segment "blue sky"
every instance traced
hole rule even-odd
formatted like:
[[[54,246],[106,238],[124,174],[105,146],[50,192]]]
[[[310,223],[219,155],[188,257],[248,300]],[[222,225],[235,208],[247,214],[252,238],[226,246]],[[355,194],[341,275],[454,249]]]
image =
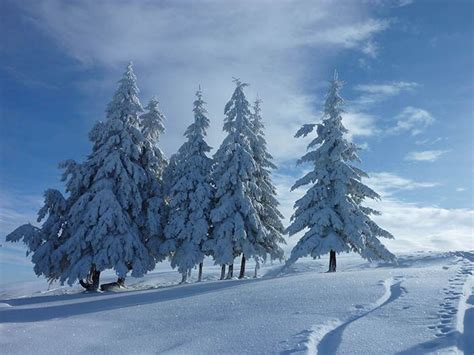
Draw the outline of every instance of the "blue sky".
[[[301,124],[318,121],[327,83],[335,68],[346,83],[343,94],[347,101],[345,122],[353,140],[363,146],[363,167],[373,177],[366,182],[382,193],[383,201],[375,204],[384,213],[379,222],[398,238],[388,245],[396,251],[431,249],[473,248],[473,159],[474,5],[472,1],[321,1],[163,2],[147,1],[78,1],[1,1],[0,85],[0,239],[17,225],[34,220],[45,189],[51,187],[62,188],[57,163],[70,157],[81,161],[91,151],[87,135],[94,122],[104,118],[104,110],[128,61],[133,60],[143,104],[156,94],[167,119],[167,130],[159,144],[169,156],[183,142],[182,133],[191,120],[193,95],[198,85],[202,84],[211,119],[209,143],[216,148],[222,139],[223,107],[233,91],[232,77],[238,77],[251,84],[247,91],[250,100],[257,94],[262,98],[269,147],[280,168],[275,174],[284,214],[289,217],[294,201],[301,192],[290,192],[289,188],[305,167],[295,167],[295,160],[303,154],[308,141],[294,139],[293,135]],[[11,256],[9,264],[20,260]]]

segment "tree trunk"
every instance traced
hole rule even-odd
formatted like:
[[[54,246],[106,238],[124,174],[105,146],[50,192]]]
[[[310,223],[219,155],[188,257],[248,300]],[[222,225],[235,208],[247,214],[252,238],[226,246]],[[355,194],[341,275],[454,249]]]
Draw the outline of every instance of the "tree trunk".
[[[333,250],[331,250],[330,253],[329,268],[328,272],[336,272],[336,252]]]
[[[202,280],[203,263],[202,261],[199,265],[198,272],[198,282],[201,282]]]
[[[233,264],[230,264],[228,268],[228,273],[226,279],[231,279],[233,276]]]
[[[117,282],[116,282],[119,287],[124,287],[125,285],[125,278],[123,277],[118,277]]]
[[[182,273],[182,277],[181,284],[184,283],[186,283],[187,279],[188,271],[186,271]]]
[[[190,279],[191,275],[192,269],[190,268],[188,271],[188,276]]]
[[[260,264],[258,260],[257,259],[255,267],[254,278],[257,278],[258,274],[258,269],[260,268]]]
[[[100,271],[94,271],[94,272],[92,276],[92,290],[97,291],[99,289],[100,279]]]
[[[100,271],[96,271],[95,265],[92,265],[92,266],[88,275],[85,281],[81,279],[79,282],[83,288],[84,287],[87,291],[96,291],[99,289],[100,275]]]
[[[103,291],[107,291],[117,289],[115,288],[125,287],[125,278],[123,277],[118,277],[117,281],[115,282],[103,284],[100,286],[100,290]]]
[[[220,280],[223,280],[225,277],[226,270],[226,266],[224,263],[221,267],[221,275]]]
[[[243,279],[245,276],[246,260],[245,255],[242,255],[241,264],[240,270],[239,279]]]

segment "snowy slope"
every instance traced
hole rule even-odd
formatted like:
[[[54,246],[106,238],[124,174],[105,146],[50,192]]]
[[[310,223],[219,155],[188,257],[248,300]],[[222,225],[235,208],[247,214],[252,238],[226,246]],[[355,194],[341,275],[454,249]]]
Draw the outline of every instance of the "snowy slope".
[[[399,257],[399,265],[369,264],[355,256],[343,256],[338,259],[338,273],[326,274],[327,260],[314,261],[302,260],[288,270],[282,270],[280,265],[268,266],[259,271],[265,276],[257,279],[217,281],[218,268],[205,267],[206,282],[175,286],[180,278],[177,272],[159,270],[141,279],[129,280],[130,287],[124,292],[93,294],[80,293],[78,288],[58,288],[45,293],[45,282],[34,282],[4,286],[0,291],[0,347],[2,353],[40,354],[63,353],[209,353],[232,354],[255,353],[383,354],[460,353],[472,354],[474,350],[474,324],[473,267],[474,253],[418,253]]]

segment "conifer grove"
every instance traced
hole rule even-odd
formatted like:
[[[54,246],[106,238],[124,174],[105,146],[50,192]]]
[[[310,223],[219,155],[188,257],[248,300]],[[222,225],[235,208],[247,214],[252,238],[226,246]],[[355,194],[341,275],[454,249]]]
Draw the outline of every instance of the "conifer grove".
[[[306,136],[315,131],[316,136],[309,144],[307,153],[297,161],[310,166],[309,172],[295,182],[292,189],[307,187],[305,194],[295,202],[295,210],[288,227],[284,226],[272,174],[277,168],[268,149],[260,99],[249,102],[245,93],[248,84],[234,78],[234,90],[224,108],[223,130],[226,136],[214,153],[206,141],[208,129],[213,122],[206,109],[205,91],[200,88],[196,91],[194,103],[189,103],[189,124],[184,133],[185,141],[169,160],[159,147],[161,135],[165,133],[166,120],[157,97],[152,97],[144,108],[140,101],[137,81],[131,62],[127,67],[106,109],[104,120],[95,124],[89,134],[91,151],[83,162],[68,160],[60,163],[65,193],[49,188],[44,194],[44,205],[38,212],[38,226],[27,224],[20,226],[7,236],[7,241],[24,243],[34,265],[34,272],[50,281],[71,284],[79,283],[88,291],[124,286],[127,276],[140,277],[154,269],[157,263],[167,260],[182,276],[182,282],[187,282],[191,269],[198,268],[198,281],[202,280],[204,262],[207,258],[221,267],[221,278],[246,277],[246,262],[251,260],[257,265],[268,260],[285,260],[285,234],[302,234],[287,261],[288,266],[303,256],[317,258],[330,253],[329,271],[336,271],[336,253],[355,252],[369,260],[393,260],[394,256],[384,246],[378,238],[393,238],[391,234],[380,227],[370,217],[379,213],[363,204],[365,199],[379,199],[378,194],[363,183],[361,178],[368,177],[356,164],[360,162],[357,155],[358,147],[346,138],[347,129],[343,125],[343,100],[340,95],[343,84],[335,75],[330,84],[323,110],[322,122],[305,124],[297,133],[297,137]],[[116,283],[100,285],[100,274],[106,270],[113,270],[117,277]],[[239,273],[234,275],[234,262],[240,266]]]

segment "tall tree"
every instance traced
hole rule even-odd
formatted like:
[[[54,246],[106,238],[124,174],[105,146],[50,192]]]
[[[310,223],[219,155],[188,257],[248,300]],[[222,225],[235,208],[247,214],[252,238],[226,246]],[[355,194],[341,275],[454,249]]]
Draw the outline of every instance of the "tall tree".
[[[271,169],[276,169],[276,167],[272,162],[273,157],[268,153],[264,130],[264,126],[261,114],[261,100],[257,98],[254,103],[251,119],[255,139],[252,142],[252,149],[257,168],[257,185],[259,186],[261,193],[259,200],[261,208],[259,211],[259,217],[264,227],[264,239],[258,241],[260,257],[265,259],[268,253],[272,259],[283,259],[284,252],[280,245],[286,243],[283,237],[284,229],[282,222],[283,216],[278,209],[279,202],[276,197],[276,189],[273,184],[271,176]],[[241,268],[241,278],[246,270],[245,269]]]
[[[196,92],[193,111],[194,115],[194,121],[185,131],[186,142],[182,145],[176,155],[174,171],[172,175],[172,182],[169,194],[169,208],[168,223],[165,229],[166,243],[166,250],[171,252],[171,264],[173,268],[177,267],[182,276],[182,282],[186,281],[188,273],[193,267],[199,264],[199,274],[198,278],[200,282],[202,275],[202,265],[205,255],[203,244],[208,238],[211,226],[210,215],[213,191],[211,180],[212,160],[206,154],[212,149],[205,141],[206,132],[209,126],[209,122],[201,89]]]
[[[236,88],[230,100],[225,107],[224,131],[228,134],[214,156],[215,165],[213,177],[216,186],[215,205],[211,213],[211,218],[213,225],[212,237],[207,243],[217,264],[222,265],[229,265],[228,278],[232,277],[234,258],[242,254],[246,257],[251,257],[257,255],[258,242],[265,239],[264,227],[257,212],[263,208],[256,198],[262,195],[256,179],[258,168],[252,150],[252,143],[255,139],[249,104],[243,90],[248,85],[235,79]]]
[[[289,261],[291,263],[302,257],[310,255],[313,259],[330,252],[329,272],[336,271],[336,253],[354,251],[369,260],[391,260],[395,257],[383,246],[377,237],[394,238],[391,234],[381,228],[370,218],[379,212],[361,205],[366,198],[379,199],[379,195],[361,182],[362,177],[367,177],[366,173],[353,165],[354,162],[361,162],[357,155],[358,147],[346,139],[344,135],[348,130],[342,125],[343,101],[339,93],[343,83],[339,81],[335,72],[334,78],[330,83],[330,88],[326,98],[322,124],[306,124],[297,132],[296,137],[305,136],[317,126],[317,136],[308,146],[309,151],[297,163],[312,163],[313,169],[294,183],[292,190],[306,185],[310,185],[305,195],[295,202],[295,212],[291,219],[291,223],[287,230],[291,236],[307,228],[307,230],[292,251]]]
[[[160,111],[158,98],[153,97],[145,108],[146,112],[140,116],[140,126],[144,140],[141,163],[145,170],[147,178],[147,182],[144,188],[143,192],[145,196],[144,205],[145,220],[142,230],[142,240],[155,259],[155,261],[161,261],[166,258],[169,254],[163,253],[161,249],[164,241],[164,229],[167,217],[167,204],[166,200],[164,176],[168,166],[168,162],[164,154],[157,145],[161,134],[165,132],[164,122],[165,118],[164,114]]]
[[[107,109],[107,120],[96,124],[88,136],[93,144],[92,152],[84,163],[78,164],[70,159],[61,165],[66,169],[63,176],[69,196],[66,200],[57,190],[47,190],[45,197],[45,205],[39,213],[40,220],[48,213],[48,218],[41,228],[27,227],[13,232],[9,239],[21,239],[30,246],[35,264],[35,271],[49,278],[72,284],[78,280],[86,289],[95,290],[99,287],[100,272],[106,269],[114,269],[119,278],[123,278],[132,269],[132,276],[141,276],[155,266],[156,254],[150,246],[151,242],[143,235],[150,230],[145,206],[155,205],[151,192],[151,167],[156,165],[150,157],[149,140],[145,139],[139,128],[139,113],[143,111],[138,96],[139,92],[131,64],[129,64]]]
[[[94,148],[84,164],[88,182],[77,201],[71,207],[68,218],[68,229],[71,237],[58,249],[67,256],[69,264],[60,279],[72,284],[75,280],[85,278],[88,272],[99,272],[106,269],[113,269],[119,278],[123,278],[131,269],[132,276],[141,276],[155,266],[154,252],[148,247],[143,235],[147,220],[144,205],[149,201],[150,167],[154,162],[145,165],[147,142],[140,130],[139,115],[143,110],[138,97],[139,90],[136,83],[136,78],[130,62],[120,82],[119,86],[107,108],[107,121],[98,123],[92,130],[90,136]]]

